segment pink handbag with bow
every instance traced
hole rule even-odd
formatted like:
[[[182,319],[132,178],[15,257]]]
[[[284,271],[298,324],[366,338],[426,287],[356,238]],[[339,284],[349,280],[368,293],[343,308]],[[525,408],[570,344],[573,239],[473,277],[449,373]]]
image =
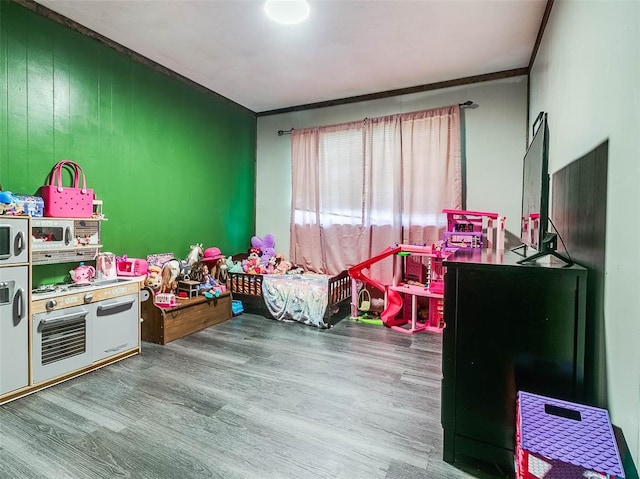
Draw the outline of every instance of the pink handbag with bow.
[[[48,184],[40,188],[40,195],[44,201],[44,217],[89,218],[93,216],[93,206],[94,194],[93,190],[86,187],[86,179],[82,168],[75,162],[68,160],[62,160],[55,165],[49,174],[48,179]],[[62,181],[62,172],[65,167],[71,170],[73,174],[74,181],[72,186],[63,186]],[[82,180],[82,185],[80,185],[80,177]]]

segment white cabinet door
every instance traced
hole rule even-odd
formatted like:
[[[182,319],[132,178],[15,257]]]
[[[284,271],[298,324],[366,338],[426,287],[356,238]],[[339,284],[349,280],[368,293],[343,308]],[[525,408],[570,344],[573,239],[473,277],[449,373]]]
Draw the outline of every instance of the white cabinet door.
[[[137,293],[96,302],[97,308],[94,326],[94,361],[98,361],[135,348],[139,345],[139,296]]]
[[[29,350],[28,345],[28,266],[17,266],[0,268],[0,395],[4,394],[28,385]]]

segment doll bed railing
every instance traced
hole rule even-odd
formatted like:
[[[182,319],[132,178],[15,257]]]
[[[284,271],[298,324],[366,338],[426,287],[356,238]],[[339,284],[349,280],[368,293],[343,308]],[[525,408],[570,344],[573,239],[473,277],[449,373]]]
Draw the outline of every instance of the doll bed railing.
[[[240,273],[229,273],[229,286],[233,299],[242,301],[246,310],[257,309],[259,313],[267,317],[273,318],[267,307],[263,293],[263,287],[264,275]],[[342,304],[347,303],[351,300],[351,281],[347,269],[338,274],[328,278],[326,310],[324,316],[324,324],[318,325],[321,327],[331,327],[331,316],[337,312]],[[233,257],[234,261],[239,255]],[[290,276],[288,275],[277,275],[280,276]]]

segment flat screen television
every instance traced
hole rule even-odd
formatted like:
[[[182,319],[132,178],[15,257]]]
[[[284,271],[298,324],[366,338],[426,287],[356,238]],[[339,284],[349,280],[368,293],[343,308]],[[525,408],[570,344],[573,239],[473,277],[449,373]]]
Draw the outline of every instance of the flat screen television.
[[[523,160],[522,190],[521,237],[522,244],[512,251],[522,249],[524,258],[518,262],[522,264],[536,261],[541,258],[550,255],[560,259],[570,266],[573,262],[557,252],[557,234],[549,232],[549,186],[550,178],[548,170],[549,136],[549,130],[546,113],[540,112],[533,125],[534,135]]]
[[[549,133],[546,113],[541,112],[534,123],[534,128],[538,125],[537,129],[524,157],[523,162],[522,189],[521,227],[520,238],[525,250],[530,248],[536,251],[541,251],[544,239],[548,231],[549,182],[548,163],[548,153]]]

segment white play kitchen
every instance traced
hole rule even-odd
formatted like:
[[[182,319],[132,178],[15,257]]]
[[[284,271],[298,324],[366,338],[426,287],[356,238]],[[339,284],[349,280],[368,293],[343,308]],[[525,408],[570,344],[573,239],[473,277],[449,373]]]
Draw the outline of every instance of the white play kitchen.
[[[0,189],[0,332],[0,404],[140,353],[141,344],[140,317],[141,278],[128,271],[123,278],[116,273],[114,254],[102,252],[101,229],[103,221],[102,203],[87,186],[83,170],[77,163],[63,159],[53,167],[48,177],[48,184],[39,189],[41,197],[19,196]],[[71,281],[33,285],[34,277],[48,277],[41,268],[46,265],[62,265],[72,268],[68,271]],[[72,187],[63,186],[62,175],[65,170],[71,173]],[[95,262],[95,267],[84,262]]]
[[[0,404],[134,355],[140,353],[140,278],[115,276],[109,266],[112,256],[108,253],[101,255],[100,234],[103,217],[85,218],[36,218],[20,216],[0,216]],[[75,267],[69,273],[74,282],[63,284],[39,285],[32,289],[32,272],[38,265],[68,263]],[[98,271],[82,262],[97,259]]]

